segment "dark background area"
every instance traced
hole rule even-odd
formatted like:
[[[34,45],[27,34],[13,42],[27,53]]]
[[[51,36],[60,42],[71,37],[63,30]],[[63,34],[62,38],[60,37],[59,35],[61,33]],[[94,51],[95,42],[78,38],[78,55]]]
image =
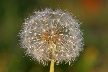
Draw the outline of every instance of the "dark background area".
[[[82,22],[81,27],[82,31],[83,29],[84,37],[84,50],[76,60],[71,67],[67,64],[63,64],[57,65],[55,67],[55,72],[108,72],[108,0],[0,0],[0,72],[49,72],[49,64],[48,66],[44,66],[34,61],[29,57],[24,54],[25,51],[20,47],[19,42],[19,37],[17,36],[25,19],[30,15],[32,15],[35,10],[45,9],[46,7],[48,8],[57,9],[59,8],[63,10],[66,10],[73,13],[80,22]]]

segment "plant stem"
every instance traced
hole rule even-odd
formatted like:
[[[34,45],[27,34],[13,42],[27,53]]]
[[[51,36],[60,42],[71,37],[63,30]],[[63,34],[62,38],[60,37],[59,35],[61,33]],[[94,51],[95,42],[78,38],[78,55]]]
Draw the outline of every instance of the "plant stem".
[[[50,72],[54,72],[54,59],[53,56],[54,58],[54,53],[56,50],[56,44],[55,44],[52,42],[50,42],[49,46],[51,49],[51,59],[50,68]]]
[[[50,72],[54,72],[54,60],[52,58],[50,65]]]

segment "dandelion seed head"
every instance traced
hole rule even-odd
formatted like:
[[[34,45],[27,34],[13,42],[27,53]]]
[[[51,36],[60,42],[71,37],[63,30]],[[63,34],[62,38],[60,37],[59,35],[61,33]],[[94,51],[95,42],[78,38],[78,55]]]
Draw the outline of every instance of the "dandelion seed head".
[[[34,13],[35,14],[26,19],[23,25],[22,29],[20,33],[21,40],[21,44],[22,48],[26,49],[26,53],[30,56],[35,60],[39,62],[40,63],[45,64],[51,60],[53,56],[53,58],[56,64],[63,63],[61,62],[69,63],[69,64],[75,60],[79,55],[80,51],[84,50],[83,49],[83,44],[82,39],[83,41],[82,33],[80,29],[80,25],[78,21],[75,19],[74,18],[70,13],[61,11],[62,10],[56,10],[54,11],[50,9],[44,9],[46,10],[38,11],[39,12],[35,11]]]

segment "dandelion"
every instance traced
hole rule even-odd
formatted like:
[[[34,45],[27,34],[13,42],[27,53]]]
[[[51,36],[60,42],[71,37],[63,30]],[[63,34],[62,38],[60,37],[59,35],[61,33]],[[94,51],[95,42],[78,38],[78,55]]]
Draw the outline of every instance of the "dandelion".
[[[27,54],[33,58],[35,60],[44,65],[45,65],[50,61],[51,61],[50,72],[54,72],[54,63],[58,65],[59,64],[63,62],[71,64],[79,55],[80,51],[84,50],[83,49],[83,44],[82,39],[83,41],[82,33],[80,29],[80,25],[78,21],[75,19],[74,18],[70,13],[61,11],[62,10],[56,10],[54,11],[50,9],[44,9],[46,10],[38,11],[34,12],[34,15],[33,15],[26,19],[23,25],[23,27],[20,33],[21,40],[21,44],[22,48],[26,49],[26,54]]]

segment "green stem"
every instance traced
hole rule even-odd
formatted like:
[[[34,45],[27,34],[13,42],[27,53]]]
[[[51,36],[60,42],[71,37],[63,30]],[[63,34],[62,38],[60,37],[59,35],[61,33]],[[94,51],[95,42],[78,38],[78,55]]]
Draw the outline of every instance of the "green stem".
[[[50,65],[50,72],[54,72],[54,60],[52,58]]]
[[[54,53],[56,49],[56,44],[55,44],[52,42],[50,42],[49,46],[51,49],[51,54],[52,52],[51,56],[51,60],[50,67],[50,72],[54,72],[54,60],[53,56],[54,58]]]

